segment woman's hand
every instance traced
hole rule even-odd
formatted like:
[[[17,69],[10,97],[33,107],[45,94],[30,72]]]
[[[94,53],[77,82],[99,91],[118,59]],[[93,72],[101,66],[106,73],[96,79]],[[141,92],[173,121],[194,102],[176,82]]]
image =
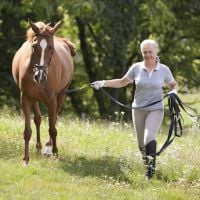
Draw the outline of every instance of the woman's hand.
[[[105,86],[105,80],[99,80],[101,81],[96,81],[92,83],[91,82],[91,87],[97,90],[99,90],[99,88],[101,88]]]

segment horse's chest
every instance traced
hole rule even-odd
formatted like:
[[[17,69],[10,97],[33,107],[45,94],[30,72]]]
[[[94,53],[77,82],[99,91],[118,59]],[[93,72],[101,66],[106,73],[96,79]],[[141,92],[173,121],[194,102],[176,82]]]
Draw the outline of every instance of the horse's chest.
[[[36,83],[32,82],[24,82],[26,83],[22,83],[22,87],[21,89],[24,95],[28,96],[29,98],[34,100],[37,101],[46,101],[48,99],[48,95],[45,91],[43,87],[42,89],[42,86],[38,86]]]

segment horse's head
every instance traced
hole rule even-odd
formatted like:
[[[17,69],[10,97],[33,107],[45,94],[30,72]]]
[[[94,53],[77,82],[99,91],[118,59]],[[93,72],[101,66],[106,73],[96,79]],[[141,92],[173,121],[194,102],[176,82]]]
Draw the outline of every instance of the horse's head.
[[[49,26],[49,24],[45,24],[41,22],[34,23],[29,20],[29,23],[33,32],[31,41],[32,43],[32,58],[31,56],[32,61],[34,74],[33,78],[35,82],[40,84],[41,83],[46,81],[47,80],[48,72],[48,67],[50,64],[54,49],[54,43],[53,36],[56,31],[57,31],[61,24],[61,21],[57,22],[55,26],[53,27]]]

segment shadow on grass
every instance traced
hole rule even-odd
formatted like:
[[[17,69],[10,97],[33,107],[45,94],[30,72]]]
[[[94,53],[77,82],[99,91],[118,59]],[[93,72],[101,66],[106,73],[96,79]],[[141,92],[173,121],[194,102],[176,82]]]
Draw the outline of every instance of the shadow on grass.
[[[101,157],[97,159],[90,159],[83,157],[79,157],[74,160],[70,159],[69,157],[67,158],[60,159],[61,163],[60,165],[62,169],[66,172],[77,176],[84,177],[88,176],[102,178],[102,179],[109,178],[109,177],[114,179],[115,181],[120,182],[126,182],[130,183],[132,182],[130,178],[128,176],[128,170],[131,170],[131,166],[126,166],[126,170],[125,170],[123,165],[120,161],[120,160],[114,157],[108,156],[104,157]]]
[[[63,158],[59,157],[59,167],[65,171],[66,172],[77,176],[84,177],[89,176],[102,178],[109,177],[107,178],[112,177],[114,180],[119,181],[131,182],[127,175],[127,170],[130,170],[131,166],[128,166],[128,163],[125,161],[121,162],[119,158],[114,157],[110,156],[106,156],[95,159],[93,158],[88,158],[81,156],[75,157],[77,158],[68,156]],[[4,140],[2,137],[0,140],[0,159],[4,160],[15,159],[19,159],[19,163],[21,161],[23,156],[24,150],[24,146],[21,142],[21,141],[12,140]],[[41,155],[37,154],[35,147],[35,146],[31,145],[30,151],[30,159],[39,159],[43,160],[45,158]],[[52,156],[51,158],[48,158],[51,160]]]
[[[67,173],[77,176],[82,177],[97,177],[103,179],[107,179],[111,178],[117,182],[126,182],[131,184],[135,181],[133,177],[134,176],[141,173],[142,167],[143,169],[142,163],[129,158],[123,157],[104,156],[96,158],[92,158],[84,156],[79,156],[75,157],[69,155],[65,157],[59,157],[59,167]],[[19,163],[21,161],[23,156],[24,150],[24,146],[21,141],[16,138],[13,140],[4,140],[2,137],[0,140],[0,159],[4,160],[15,159],[19,159]],[[31,145],[30,152],[30,166],[32,159],[36,159],[40,162],[46,158],[40,154],[38,154],[35,148],[35,145]],[[157,180],[160,180],[165,182],[169,182],[169,178],[165,173],[164,175],[161,171],[157,171],[155,176]],[[52,157],[49,157],[50,161]]]

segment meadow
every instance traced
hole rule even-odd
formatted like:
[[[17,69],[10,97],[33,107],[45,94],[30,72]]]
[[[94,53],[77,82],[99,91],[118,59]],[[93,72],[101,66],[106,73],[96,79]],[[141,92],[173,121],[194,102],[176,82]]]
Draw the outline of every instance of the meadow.
[[[60,116],[57,122],[59,158],[47,157],[37,153],[35,148],[36,136],[34,124],[32,122],[32,128],[33,132],[30,144],[30,162],[28,167],[22,166],[22,160],[24,147],[23,134],[23,117],[17,113],[6,111],[1,111],[0,117],[0,200],[67,200],[135,200],[189,200],[200,199],[200,132],[198,123],[192,123],[190,119],[185,116],[185,127],[183,136],[179,138],[177,136],[174,141],[157,159],[157,168],[155,177],[151,181],[146,181],[144,176],[145,170],[137,145],[136,139],[131,122],[123,123],[98,120],[94,121],[87,119],[83,121],[75,117],[71,118],[68,116]],[[46,116],[43,116],[43,121],[41,128],[42,143],[44,145],[48,137],[48,120]],[[158,148],[161,147],[167,136],[167,124],[162,127],[158,137]],[[197,108],[200,106],[197,93],[192,99],[184,96],[188,103]]]

